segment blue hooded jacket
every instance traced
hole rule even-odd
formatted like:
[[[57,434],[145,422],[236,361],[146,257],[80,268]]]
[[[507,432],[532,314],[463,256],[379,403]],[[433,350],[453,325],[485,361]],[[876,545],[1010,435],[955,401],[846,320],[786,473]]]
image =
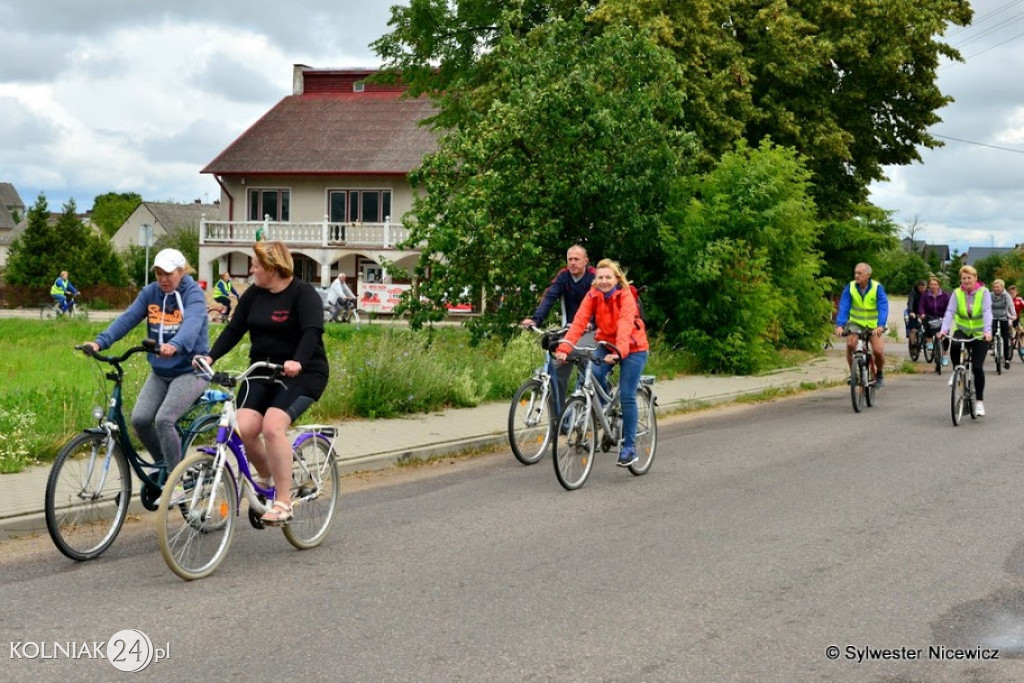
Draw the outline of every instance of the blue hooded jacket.
[[[97,336],[96,341],[101,350],[106,349],[133,330],[144,319],[147,323],[147,336],[160,344],[164,343],[173,345],[179,350],[168,359],[155,354],[147,354],[148,361],[157,375],[172,377],[192,372],[191,360],[196,355],[207,355],[210,349],[206,299],[202,290],[193,278],[186,273],[174,292],[164,293],[157,282],[153,282],[144,287],[130,307],[105,330]]]

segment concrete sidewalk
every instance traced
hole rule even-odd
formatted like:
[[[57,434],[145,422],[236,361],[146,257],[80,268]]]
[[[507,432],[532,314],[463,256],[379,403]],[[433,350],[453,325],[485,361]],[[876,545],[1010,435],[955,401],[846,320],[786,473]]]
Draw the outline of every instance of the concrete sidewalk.
[[[342,422],[339,440],[343,472],[387,468],[402,460],[425,459],[433,456],[504,445],[508,449],[507,434],[508,402],[485,404],[474,408],[446,410],[441,412],[384,420]],[[741,396],[769,390],[841,382],[847,377],[848,371],[843,350],[831,349],[825,355],[800,366],[759,376],[685,376],[666,381],[658,381],[655,387],[660,415],[669,414],[689,407],[727,402]],[[5,505],[0,515],[0,537],[45,533],[45,523],[42,511],[46,481],[50,469],[48,465],[31,468],[18,474],[0,474],[0,487]],[[890,342],[889,366],[899,362],[906,353],[899,353],[895,342]]]

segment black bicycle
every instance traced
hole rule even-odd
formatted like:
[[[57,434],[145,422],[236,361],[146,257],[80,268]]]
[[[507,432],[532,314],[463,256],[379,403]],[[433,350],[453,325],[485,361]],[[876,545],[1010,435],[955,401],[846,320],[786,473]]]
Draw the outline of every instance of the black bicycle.
[[[92,411],[97,425],[85,429],[63,446],[54,461],[48,478],[45,495],[45,516],[48,532],[58,549],[69,558],[81,561],[97,558],[113,543],[127,516],[132,496],[132,469],[141,482],[139,498],[143,508],[152,511],[156,510],[167,474],[165,465],[145,458],[133,446],[123,410],[124,361],[138,352],[156,352],[156,342],[147,339],[143,344],[129,349],[120,356],[103,356],[84,344],[74,348],[111,367],[103,376],[112,383],[105,409],[97,405]],[[176,426],[181,436],[183,455],[203,435],[209,433],[211,444],[220,418],[219,407],[229,396],[222,391],[207,390],[178,421]]]

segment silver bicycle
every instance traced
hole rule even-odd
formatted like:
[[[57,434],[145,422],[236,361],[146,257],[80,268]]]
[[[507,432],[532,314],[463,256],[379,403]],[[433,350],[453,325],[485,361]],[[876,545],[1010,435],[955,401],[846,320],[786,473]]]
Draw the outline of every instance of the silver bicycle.
[[[560,484],[567,490],[574,490],[583,486],[593,466],[594,457],[598,446],[603,452],[618,451],[621,446],[623,424],[618,386],[606,392],[594,374],[595,363],[602,362],[593,358],[593,352],[604,346],[611,354],[619,354],[614,346],[603,341],[593,347],[579,346],[563,341],[574,348],[568,359],[586,363],[582,385],[569,397],[559,418],[553,448],[553,458],[555,473]],[[645,475],[649,470],[656,454],[657,436],[655,378],[651,375],[642,375],[637,393],[638,422],[636,440],[637,461],[627,467],[636,476]]]

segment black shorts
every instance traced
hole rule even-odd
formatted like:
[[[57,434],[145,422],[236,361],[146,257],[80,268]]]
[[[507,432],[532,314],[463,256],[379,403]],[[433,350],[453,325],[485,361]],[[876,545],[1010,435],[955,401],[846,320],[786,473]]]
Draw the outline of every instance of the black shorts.
[[[251,409],[265,415],[268,408],[277,408],[286,412],[294,423],[322,394],[327,385],[327,376],[313,373],[302,373],[296,377],[280,378],[284,385],[265,379],[252,379],[240,386],[236,397],[238,407]]]

